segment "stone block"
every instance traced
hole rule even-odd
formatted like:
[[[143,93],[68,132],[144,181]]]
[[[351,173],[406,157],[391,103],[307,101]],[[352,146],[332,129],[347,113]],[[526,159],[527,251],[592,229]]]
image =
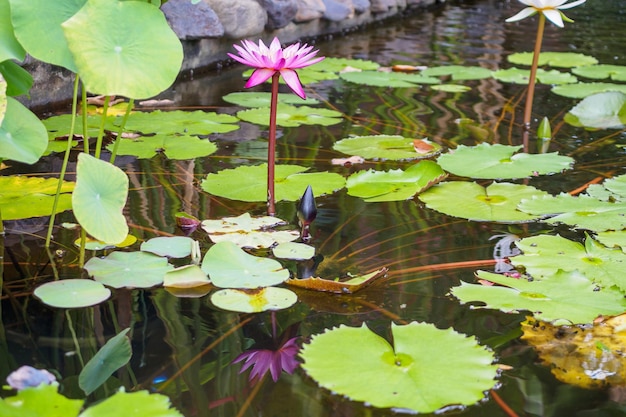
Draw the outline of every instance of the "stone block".
[[[224,35],[231,39],[243,39],[258,35],[263,32],[268,21],[268,17],[266,12],[258,2],[254,0],[204,0],[215,12],[224,28]]]
[[[181,40],[191,40],[205,38],[214,38],[224,36],[224,29],[217,15],[211,7],[206,3],[200,2],[196,4],[192,4],[189,0],[170,0],[161,7],[161,8],[170,26]]]
[[[298,11],[298,4],[297,0],[259,0],[260,4],[266,11],[268,17],[268,21],[266,27],[267,29],[272,30],[284,27],[294,19]]]

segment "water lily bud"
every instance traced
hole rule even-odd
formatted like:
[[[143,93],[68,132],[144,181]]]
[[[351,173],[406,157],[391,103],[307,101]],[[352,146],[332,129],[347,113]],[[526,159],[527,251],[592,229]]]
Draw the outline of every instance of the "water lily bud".
[[[544,117],[540,124],[539,125],[537,132],[537,137],[540,139],[544,139],[548,140],[552,138],[552,135],[550,123],[547,117]]]
[[[302,240],[308,240],[309,236],[308,229],[309,231],[309,226],[315,219],[317,214],[317,210],[314,196],[311,185],[308,185],[297,207],[297,216],[300,224],[302,228],[301,235]]]

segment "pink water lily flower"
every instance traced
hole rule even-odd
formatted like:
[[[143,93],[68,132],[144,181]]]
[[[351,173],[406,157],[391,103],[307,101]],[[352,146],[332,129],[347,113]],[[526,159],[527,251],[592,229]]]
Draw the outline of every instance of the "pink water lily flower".
[[[564,27],[563,19],[570,22],[573,21],[565,16],[561,10],[572,8],[584,3],[587,0],[577,0],[571,3],[567,3],[568,0],[517,0],[520,2],[528,6],[529,6],[510,18],[506,19],[506,22],[515,22],[538,13],[542,13],[546,18],[559,27]]]
[[[228,55],[235,60],[243,64],[256,68],[244,87],[249,88],[258,85],[268,80],[278,71],[289,87],[300,97],[304,99],[306,95],[298,76],[295,70],[309,66],[321,61],[325,57],[315,57],[318,50],[312,51],[313,47],[306,44],[295,43],[283,49],[278,38],[275,37],[269,47],[260,39],[258,45],[248,40],[242,40],[242,46],[237,45],[233,45],[239,55],[228,53]]]
[[[252,366],[252,370],[248,379],[252,380],[257,377],[261,378],[269,371],[274,382],[278,381],[280,375],[282,370],[291,375],[299,365],[296,356],[299,350],[297,343],[298,336],[286,341],[276,349],[253,349],[243,353],[233,360],[233,364],[245,361],[239,373],[242,373]]]

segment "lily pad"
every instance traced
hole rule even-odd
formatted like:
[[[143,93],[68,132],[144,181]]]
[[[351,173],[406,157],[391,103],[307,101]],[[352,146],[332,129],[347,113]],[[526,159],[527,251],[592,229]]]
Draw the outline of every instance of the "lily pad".
[[[38,161],[46,149],[48,142],[48,136],[44,127],[39,118],[23,105],[12,97],[6,97],[6,110],[0,128],[0,159],[7,159],[28,164],[32,164]]]
[[[137,237],[133,235],[129,234],[124,241],[114,244],[107,243],[102,241],[91,238],[88,235],[85,240],[85,250],[92,250],[96,251],[114,248],[122,248],[130,246],[136,243]],[[82,238],[77,238],[74,242],[74,246],[81,247],[82,243]]]
[[[278,103],[276,118],[276,122],[278,126],[287,127],[295,127],[303,125],[316,125],[329,126],[342,122],[343,114],[335,110],[305,106],[293,106],[286,104]],[[269,125],[270,111],[270,107],[263,107],[244,110],[237,112],[237,117],[244,121],[265,126]]]
[[[132,350],[129,338],[126,336],[130,329],[127,328],[108,340],[86,364],[79,374],[79,387],[88,395],[95,391],[99,387],[117,370],[129,362],[132,355]]]
[[[371,285],[378,280],[386,276],[389,269],[385,268],[380,269],[360,276],[350,276],[350,278],[340,281],[338,278],[333,280],[329,279],[324,279],[319,277],[303,278],[295,278],[286,280],[286,284],[291,286],[310,290],[340,294],[351,294]]]
[[[234,92],[221,97],[224,101],[244,107],[252,108],[263,107],[269,107],[271,103],[271,93],[265,92]],[[278,103],[297,105],[314,105],[319,103],[318,100],[311,98],[302,99],[294,94],[284,93],[278,93]]]
[[[200,111],[163,111],[157,110],[150,112],[134,112],[129,116],[125,125],[125,130],[139,132],[146,134],[153,133],[164,135],[182,134],[189,135],[207,135],[213,133],[226,133],[239,129],[237,118],[231,115]],[[116,123],[121,123],[120,119]]]
[[[111,295],[111,291],[100,283],[87,279],[66,279],[45,283],[38,287],[34,291],[34,295],[47,305],[58,308],[82,308],[98,304],[108,299]]]
[[[579,82],[579,83],[554,86],[551,90],[554,93],[561,96],[572,98],[581,99],[590,95],[605,92],[618,91],[626,94],[626,85],[622,84],[602,83],[583,83]]]
[[[81,400],[69,399],[58,393],[58,384],[42,384],[37,387],[20,390],[17,394],[0,400],[0,414],[4,417],[77,417],[85,401]]]
[[[232,242],[220,242],[212,246],[207,252],[202,262],[202,270],[209,275],[211,282],[216,286],[222,288],[239,288],[252,289],[280,284],[289,278],[289,271],[283,268],[280,263],[272,259],[253,256],[248,254]]]
[[[95,280],[113,288],[149,288],[163,283],[164,277],[167,272],[173,269],[173,265],[169,264],[166,258],[143,252],[126,252],[116,251],[103,258],[93,257],[86,263],[84,267]]]
[[[609,92],[597,93],[586,97],[569,111],[564,118],[564,121],[574,126],[595,128],[602,129],[622,129],[626,124],[626,93],[614,91]]]
[[[469,66],[450,65],[448,66],[440,66],[427,68],[420,73],[424,76],[430,76],[434,77],[443,76],[451,76],[453,80],[459,81],[464,80],[476,80],[488,78],[492,77],[492,71],[486,68]]]
[[[3,220],[12,220],[51,215],[54,198],[59,180],[54,178],[49,178],[17,176],[0,176],[0,211]],[[71,209],[72,205],[71,200],[71,193],[74,188],[74,183],[64,181],[61,190],[60,198],[56,210],[57,213]]]
[[[273,254],[276,258],[284,259],[303,260],[311,259],[315,254],[315,248],[309,245],[301,243],[291,242],[280,243],[271,249]]]
[[[289,289],[273,287],[265,287],[250,290],[236,289],[229,288],[219,290],[211,295],[211,301],[215,306],[224,310],[246,313],[255,313],[267,311],[279,310],[289,308],[297,302],[297,295]]]
[[[400,201],[410,199],[416,194],[420,193],[437,183],[444,180],[447,175],[439,165],[432,161],[422,161],[404,170],[399,169],[387,171],[378,171],[370,170],[357,172],[348,177],[346,184],[349,195],[363,198],[367,202]]]
[[[143,159],[151,158],[160,153],[165,154],[168,159],[177,160],[193,159],[210,155],[217,151],[217,146],[207,139],[201,139],[195,136],[183,135],[159,135],[152,136],[143,136],[136,139],[121,139],[118,145],[117,152],[118,155],[133,155]],[[115,145],[111,144],[106,147],[112,151]]]
[[[360,70],[362,71],[367,70],[377,70],[381,65],[371,60],[327,57],[324,60],[310,67],[320,71],[339,73],[346,72],[354,72]]]
[[[626,253],[626,230],[620,230],[618,231],[610,231],[600,232],[596,235],[596,239],[608,248],[612,248],[619,247],[622,251]]]
[[[489,286],[461,282],[461,286],[452,287],[451,294],[458,298],[463,304],[472,303],[474,308],[486,308],[497,309],[507,312],[517,312],[525,310],[532,312],[536,318],[547,321],[560,320],[569,321],[573,323],[591,323],[598,315],[605,314],[611,315],[622,313],[626,307],[626,301],[622,292],[614,288],[607,288],[597,291],[597,285],[584,275],[574,270],[568,272],[561,270],[545,279],[530,281],[526,279],[509,277],[480,270],[476,274],[478,278],[492,282],[499,285]],[[482,302],[485,306],[478,306],[473,302]]]
[[[407,325],[391,325],[393,345],[364,326],[358,327],[342,326],[313,336],[311,342],[302,346],[301,357],[305,360],[301,367],[321,386],[335,393],[347,396],[353,400],[366,402],[374,407],[399,409],[423,413],[429,413],[451,404],[471,405],[484,398],[484,392],[494,386],[497,369],[493,354],[477,344],[476,340],[456,332],[452,329],[441,330],[430,324],[413,322]]]
[[[182,46],[176,34],[172,31],[160,9],[149,3],[132,1],[100,0],[88,0],[80,10],[61,25],[76,64],[77,72],[85,86],[91,93],[107,95],[118,95],[139,99],[152,97],[167,89],[175,80],[180,70],[183,58]]]
[[[442,84],[440,85],[433,85],[432,84],[431,89],[438,91],[441,91],[451,93],[461,93],[466,92],[471,90],[471,88],[467,86],[458,84]]]
[[[437,161],[443,169],[456,175],[482,179],[507,179],[524,178],[533,176],[557,173],[571,168],[574,162],[572,158],[554,153],[537,154],[515,153],[523,147],[495,144],[482,143],[476,146],[468,146],[460,145],[454,150],[440,156]]]
[[[129,393],[122,391],[118,391],[110,397],[88,408],[79,417],[99,417],[119,415],[123,415],[126,417],[142,417],[146,416],[163,417],[183,417],[183,415],[174,408],[171,408],[170,399],[165,395],[153,393],[144,390]]]
[[[549,65],[555,67],[570,68],[589,65],[593,65],[598,63],[597,59],[591,56],[579,53],[565,52],[541,52],[539,57],[538,64],[540,66]],[[525,65],[529,66],[532,64],[533,56],[533,52],[523,52],[511,54],[507,58],[507,60],[512,63],[518,65]]]
[[[188,237],[178,236],[164,236],[150,239],[141,244],[141,251],[150,252],[160,256],[165,256],[173,258],[183,258],[191,255],[192,250],[194,243],[194,239]]]
[[[593,79],[602,79],[609,78],[614,81],[626,81],[626,66],[618,65],[598,64],[600,65],[590,65],[573,68],[572,72],[577,75]]]
[[[164,278],[163,286],[169,288],[183,288],[183,289],[199,287],[209,285],[210,281],[205,272],[197,265],[187,265],[166,272]]]
[[[440,80],[437,78],[424,76],[417,74],[411,74],[395,72],[389,72],[373,71],[352,72],[345,72],[340,74],[340,78],[346,81],[358,84],[379,87],[402,88],[415,88],[422,84],[439,84]]]
[[[540,217],[517,210],[518,203],[525,198],[540,197],[548,194],[531,186],[508,183],[493,183],[486,188],[474,182],[467,182],[455,181],[437,184],[419,195],[419,199],[425,203],[427,207],[445,214],[476,221],[490,221],[506,223],[520,223],[532,221]]]
[[[219,196],[241,201],[256,202],[265,201],[267,197],[267,163],[254,166],[243,166],[233,169],[226,169],[214,174],[210,174],[201,182],[201,188],[208,193]],[[309,184],[315,184],[314,191],[316,197],[321,195],[330,194],[345,186],[345,178],[338,174],[326,172],[304,173],[308,168],[296,165],[275,165],[275,200],[296,201],[301,198],[303,192]]]
[[[255,248],[268,248],[278,243],[290,242],[299,238],[299,232],[295,230],[276,230],[270,229],[274,226],[287,223],[282,220],[273,216],[251,217],[249,213],[245,213],[237,217],[230,217],[214,220],[204,220],[201,227],[208,233],[211,240],[216,243],[228,241],[234,243],[240,247]]]
[[[416,139],[403,137],[398,135],[373,135],[371,136],[360,136],[345,138],[338,141],[332,146],[334,150],[350,155],[360,156],[367,159],[400,160],[406,160],[428,158],[433,156],[441,152],[441,146],[437,143],[418,138],[432,148],[423,153],[417,151],[414,142]]]
[[[63,115],[53,116],[43,120],[41,120],[49,134],[49,138],[52,139],[69,135],[71,126],[72,114],[65,114]],[[98,136],[102,118],[100,115],[87,115],[87,130],[86,134],[83,130],[82,116],[79,116],[76,120],[74,131],[74,135],[80,135],[94,138]],[[107,116],[105,123],[105,130],[111,130],[116,131],[119,129],[113,124],[115,117],[113,116]],[[63,142],[64,147],[64,151],[67,143]]]
[[[546,84],[557,84],[555,85],[576,83],[578,81],[576,77],[569,73],[563,73],[556,70],[551,70],[547,71],[542,69],[537,69],[536,78],[539,83]],[[499,70],[493,73],[493,77],[499,81],[520,84],[528,84],[530,76],[530,70],[515,68],[511,68],[507,69]]]

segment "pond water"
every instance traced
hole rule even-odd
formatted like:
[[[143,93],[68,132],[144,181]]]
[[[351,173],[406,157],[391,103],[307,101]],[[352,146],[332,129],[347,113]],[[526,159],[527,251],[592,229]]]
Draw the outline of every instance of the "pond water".
[[[51,265],[42,243],[47,219],[7,223],[3,272],[0,380],[22,363],[56,370],[63,379],[64,395],[80,397],[76,379],[81,367],[74,340],[85,358],[91,357],[102,343],[125,327],[132,327],[133,359],[114,375],[128,390],[142,388],[165,393],[185,416],[395,416],[394,411],[369,407],[322,389],[300,369],[275,381],[268,376],[255,385],[233,360],[246,349],[268,347],[297,335],[300,343],[337,325],[366,326],[389,339],[391,323],[425,322],[473,336],[495,351],[498,363],[511,366],[498,377],[498,389],[478,405],[448,410],[451,416],[509,416],[494,395],[522,416],[595,416],[624,415],[623,389],[586,390],[558,382],[547,367],[540,365],[535,351],[519,339],[523,314],[505,314],[495,310],[468,308],[449,295],[450,288],[462,281],[473,282],[476,268],[493,268],[494,235],[512,232],[530,234],[550,228],[544,224],[529,223],[522,228],[487,222],[472,222],[440,214],[415,200],[370,204],[343,191],[317,199],[318,215],[312,226],[312,244],[323,257],[316,272],[323,277],[363,273],[384,267],[389,268],[388,277],[351,296],[299,291],[299,303],[286,310],[251,315],[219,311],[207,298],[178,298],[162,288],[143,290],[114,290],[114,298],[97,307],[67,311],[48,308],[32,297],[32,290],[56,274],[62,279],[82,276],[73,242],[77,232],[60,228],[55,233],[56,264]],[[494,143],[522,144],[521,120],[525,86],[488,79],[464,82],[473,89],[464,93],[445,93],[424,87],[401,89],[362,86],[338,80],[307,85],[307,93],[346,115],[342,124],[279,129],[277,163],[301,165],[346,176],[361,169],[385,170],[408,167],[412,162],[368,162],[354,167],[334,166],[329,160],[346,156],[331,149],[335,142],[350,135],[388,134],[419,138],[426,137],[446,147],[477,144],[477,136],[459,126],[458,119],[469,119],[493,133]],[[536,20],[507,25],[503,21],[521,8],[517,1],[482,1],[449,2],[445,7],[380,23],[366,29],[315,42],[322,56],[368,59],[386,66],[398,64],[435,66],[447,64],[476,65],[493,70],[509,67],[506,57],[513,52],[532,50]],[[240,130],[210,137],[219,146],[216,155],[179,162],[160,156],[144,160],[119,156],[116,163],[130,175],[131,191],[126,210],[132,234],[143,240],[156,236],[181,235],[173,215],[181,210],[203,220],[244,213],[265,214],[264,203],[243,203],[206,194],[198,184],[209,173],[265,160],[267,152],[266,129],[243,122]],[[612,145],[625,142],[624,132],[585,130],[561,123],[562,115],[578,101],[551,94],[548,86],[537,86],[533,118],[551,117],[555,134],[550,150],[576,158],[575,169],[558,175],[536,177],[525,182],[554,194],[570,191],[599,176],[624,174],[625,152]],[[567,13],[577,22],[560,29],[547,25],[543,51],[577,51],[594,56],[602,63],[626,65],[626,3],[622,1],[592,1]],[[243,90],[242,68],[233,66],[181,81],[161,96],[174,100],[176,107],[233,113],[239,109],[221,99],[227,93]],[[295,202],[277,203],[277,216],[297,224]],[[61,158],[45,157],[33,170],[58,173]],[[203,231],[192,234],[205,250],[211,243]],[[112,394],[112,388],[104,387],[89,398],[94,401]],[[19,166],[7,169],[7,175],[27,168]],[[66,212],[57,221],[74,221]],[[530,152],[536,152],[536,141],[531,141]]]

